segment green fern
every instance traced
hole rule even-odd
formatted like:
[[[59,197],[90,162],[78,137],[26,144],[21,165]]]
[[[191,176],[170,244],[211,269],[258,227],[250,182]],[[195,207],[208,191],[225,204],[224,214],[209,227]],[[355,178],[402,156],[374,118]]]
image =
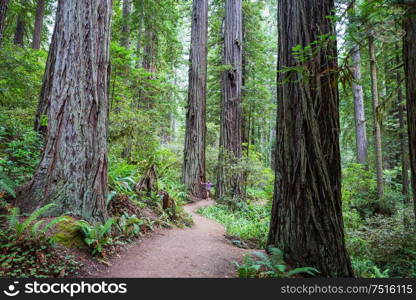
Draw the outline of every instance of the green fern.
[[[42,226],[45,222],[45,220],[39,220],[32,226],[30,225],[34,222],[47,211],[57,205],[52,203],[42,207],[38,209],[30,215],[23,222],[19,222],[20,212],[19,208],[14,207],[9,210],[8,221],[8,229],[19,239],[26,237],[34,239],[40,239],[45,237],[48,230],[53,226],[67,219],[68,218],[63,216],[55,218],[48,223],[42,228]]]
[[[279,249],[270,247],[269,249],[270,256],[263,252],[257,251],[245,256],[243,265],[236,263],[238,274],[240,278],[259,278],[271,277],[284,278],[291,277],[298,274],[305,273],[314,277],[319,271],[314,268],[310,267],[304,267],[293,269],[288,271],[285,263],[283,259],[283,252]]]
[[[112,240],[110,234],[111,229],[114,224],[114,219],[110,217],[105,224],[96,224],[94,227],[87,222],[83,220],[77,221],[77,224],[83,234],[85,244],[90,248],[93,255],[99,254],[104,257],[104,246],[111,244]]]
[[[14,197],[16,197],[14,190],[13,182],[7,177],[3,174],[0,174],[0,192],[4,191],[5,192],[6,192]]]

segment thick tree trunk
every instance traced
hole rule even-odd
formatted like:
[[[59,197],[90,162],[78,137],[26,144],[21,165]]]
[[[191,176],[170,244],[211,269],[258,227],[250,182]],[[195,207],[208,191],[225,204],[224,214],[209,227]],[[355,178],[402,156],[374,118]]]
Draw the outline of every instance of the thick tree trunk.
[[[222,94],[220,124],[220,147],[219,162],[217,180],[217,198],[229,197],[237,199],[243,197],[243,174],[231,171],[229,166],[236,163],[242,156],[242,66],[243,39],[242,34],[242,0],[227,0],[225,6],[224,41],[223,64],[230,68],[222,73]]]
[[[5,26],[6,14],[7,14],[8,4],[9,0],[0,0],[0,47],[3,38],[3,34]]]
[[[54,76],[55,69],[56,55],[56,50],[57,38],[56,34],[57,26],[55,26],[52,37],[47,61],[40,95],[37,110],[35,117],[34,126],[34,130],[38,132],[45,137],[46,135],[47,125],[48,111],[50,103],[52,94],[52,87]]]
[[[130,48],[130,18],[132,6],[132,0],[123,0],[123,4],[122,13],[123,14],[121,38],[121,45],[126,48]]]
[[[357,158],[357,162],[360,164],[365,165],[367,164],[368,150],[368,146],[366,130],[365,110],[364,101],[363,89],[361,83],[361,59],[360,50],[359,46],[355,46],[352,50],[353,70],[354,82],[352,83],[354,103],[355,118],[356,134]]]
[[[405,33],[403,41],[403,52],[405,75],[406,84],[407,116],[408,127],[409,149],[410,164],[414,206],[414,213],[416,219],[416,55],[415,57],[416,49],[416,7],[414,6],[409,8],[404,18],[403,25]]]
[[[318,40],[324,35],[335,36],[335,31],[331,16],[334,14],[334,0],[280,0],[278,9],[279,39],[278,69],[287,71],[279,72],[278,79],[279,101],[277,135],[276,177],[274,198],[268,243],[284,251],[287,263],[294,267],[308,266],[317,268],[321,272],[319,276],[340,277],[352,277],[353,273],[349,257],[345,247],[341,199],[341,169],[339,139],[339,101],[336,81],[337,57],[336,42],[330,38],[318,43],[320,48],[316,48],[317,54],[304,61],[297,58],[293,53],[292,48],[298,45],[305,47]]]
[[[49,203],[59,204],[50,214],[57,215],[70,211],[91,222],[102,221],[107,218],[106,202],[107,196],[107,142],[108,120],[108,89],[111,0],[70,1],[59,0],[55,27],[54,42],[48,62],[54,61],[47,69],[49,73],[49,87],[45,96],[49,101],[47,134],[42,158],[33,178],[18,196],[17,203],[25,213]]]
[[[43,21],[45,6],[45,0],[38,0],[35,18],[34,33],[33,31],[32,48],[35,49],[40,49],[41,39],[41,35],[42,31]]]
[[[206,115],[206,97],[207,75],[207,49],[208,27],[208,0],[194,0],[193,5],[191,43],[189,76],[188,99],[186,119],[186,128],[184,153],[183,182],[192,195],[198,198],[205,199],[207,194],[204,187],[201,183],[206,181],[205,174],[205,155]]]
[[[24,47],[24,36],[26,28],[26,24],[25,23],[24,18],[20,13],[17,18],[16,29],[15,28],[14,40],[14,44],[21,47]]]
[[[377,189],[378,197],[380,200],[383,196],[384,191],[383,172],[382,142],[381,133],[381,129],[378,110],[379,102],[378,81],[377,76],[377,72],[376,59],[374,38],[370,35],[368,38],[370,65],[371,87],[372,102],[374,123],[374,141],[375,147],[376,165],[377,185]]]

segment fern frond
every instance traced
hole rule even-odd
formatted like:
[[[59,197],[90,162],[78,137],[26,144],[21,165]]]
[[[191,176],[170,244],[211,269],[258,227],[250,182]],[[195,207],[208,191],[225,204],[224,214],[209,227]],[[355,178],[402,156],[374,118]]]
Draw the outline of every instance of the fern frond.
[[[19,230],[16,232],[19,236],[20,235],[27,229],[30,224],[48,210],[53,207],[57,206],[56,204],[52,203],[50,203],[40,208],[35,211],[19,226]]]

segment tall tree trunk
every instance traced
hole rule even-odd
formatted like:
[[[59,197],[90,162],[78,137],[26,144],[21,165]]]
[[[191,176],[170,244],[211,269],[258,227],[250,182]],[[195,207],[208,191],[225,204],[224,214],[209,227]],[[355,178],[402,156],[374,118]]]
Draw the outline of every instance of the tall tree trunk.
[[[140,103],[139,107],[146,109],[152,109],[154,105],[153,94],[149,86],[151,81],[155,79],[155,75],[157,70],[156,66],[157,60],[157,37],[156,33],[152,27],[153,24],[150,23],[153,21],[150,17],[146,17],[144,32],[145,40],[145,44],[143,50],[143,59],[142,66],[150,75],[146,77],[144,83],[144,87],[139,94]]]
[[[3,34],[5,26],[6,14],[7,14],[8,4],[9,0],[0,0],[0,47],[3,38]]]
[[[38,0],[35,18],[34,33],[33,31],[32,48],[35,49],[40,49],[41,40],[41,36],[43,23],[44,14],[45,6],[45,0]]]
[[[59,0],[54,35],[54,43],[50,50],[46,77],[49,81],[44,97],[49,100],[48,125],[44,149],[41,161],[32,179],[15,200],[25,213],[48,203],[58,204],[50,214],[57,215],[70,211],[92,222],[102,221],[107,218],[106,202],[107,196],[107,152],[108,106],[109,51],[110,31],[111,0],[70,1]]]
[[[363,89],[361,83],[361,60],[360,49],[358,45],[355,45],[352,50],[353,70],[354,82],[352,83],[354,103],[355,118],[356,134],[357,158],[357,162],[360,164],[365,165],[367,164],[368,150],[368,146],[366,130],[365,110],[364,101]]]
[[[21,47],[24,47],[24,38],[26,27],[25,21],[23,16],[20,13],[17,18],[16,29],[15,28],[14,40],[14,44]]]
[[[122,24],[121,41],[121,45],[126,48],[130,48],[130,18],[132,6],[132,0],[123,0],[123,4],[122,13],[123,17]]]
[[[403,40],[403,53],[405,74],[406,88],[407,117],[408,127],[409,151],[412,187],[413,193],[414,209],[415,219],[416,217],[416,55],[415,57],[416,49],[416,6],[411,6],[407,11],[403,21],[403,27],[405,34]]]
[[[136,4],[135,9],[138,13],[139,14],[138,27],[138,32],[136,50],[136,54],[137,58],[136,67],[140,68],[142,60],[142,47],[144,20],[144,6],[143,1],[144,0],[140,1]]]
[[[334,13],[334,0],[280,0],[278,8],[279,50],[278,70],[287,70],[278,73],[279,107],[278,111],[276,173],[275,189],[268,243],[282,250],[288,263],[293,267],[308,266],[315,267],[321,272],[319,276],[340,277],[352,277],[353,273],[349,257],[345,248],[341,198],[341,169],[339,139],[339,101],[336,74],[332,71],[337,69],[337,53],[335,40],[329,39],[319,43],[320,48],[316,48],[317,54],[305,61],[298,59],[293,53],[292,48],[298,45],[305,47],[318,40],[324,35],[335,36],[335,29],[332,20]]]
[[[223,64],[230,68],[222,73],[222,94],[220,122],[220,147],[219,162],[217,180],[217,198],[222,198],[226,196],[232,198],[241,198],[243,195],[243,175],[238,172],[234,172],[230,170],[230,165],[237,163],[242,156],[242,57],[243,47],[242,24],[242,0],[226,0],[225,7],[224,41]]]
[[[42,86],[39,99],[37,110],[35,117],[34,126],[34,130],[38,132],[45,137],[47,129],[47,122],[49,106],[51,101],[53,79],[55,78],[54,74],[55,70],[56,54],[56,50],[57,38],[56,34],[57,26],[55,26],[53,33],[49,50],[48,57],[45,69]]]
[[[398,116],[399,120],[399,134],[402,172],[401,176],[402,186],[402,193],[404,200],[404,205],[407,209],[410,201],[409,196],[409,181],[408,174],[409,166],[407,154],[408,150],[405,134],[404,135],[406,125],[405,118],[405,105],[403,102],[403,93],[401,84],[402,78],[400,69],[396,70],[397,92],[397,103],[399,110]],[[399,65],[401,61],[399,55],[396,55],[396,64]],[[409,223],[405,216],[404,221],[406,225]],[[397,45],[396,46],[396,50],[398,50]]]
[[[374,128],[374,139],[376,159],[377,190],[379,200],[382,199],[384,191],[383,174],[383,167],[382,146],[381,129],[378,110],[379,104],[379,96],[378,87],[377,70],[374,37],[370,35],[368,38],[370,65],[371,86],[372,104],[373,108]]]
[[[193,0],[193,6],[190,60],[189,76],[188,99],[186,119],[186,126],[183,173],[183,182],[192,195],[202,199],[206,199],[206,192],[204,186],[200,183],[206,181],[205,174],[205,155],[206,115],[206,96],[207,74],[207,49],[208,27],[208,0]]]

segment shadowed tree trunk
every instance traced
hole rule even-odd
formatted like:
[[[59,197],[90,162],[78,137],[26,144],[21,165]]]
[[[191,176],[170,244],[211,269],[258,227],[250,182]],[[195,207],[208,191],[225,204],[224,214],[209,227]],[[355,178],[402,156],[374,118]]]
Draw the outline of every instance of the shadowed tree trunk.
[[[280,0],[278,5],[279,51],[278,70],[286,70],[278,74],[279,105],[277,126],[276,177],[274,197],[268,244],[283,250],[287,263],[294,267],[308,266],[317,268],[320,272],[319,276],[340,277],[352,277],[353,273],[349,257],[345,248],[341,198],[341,169],[339,139],[339,107],[338,90],[336,82],[337,75],[332,71],[337,69],[336,46],[334,25],[329,17],[334,15],[334,0]],[[326,35],[326,39],[318,43],[316,55],[308,57],[306,61],[293,55],[292,48],[299,45],[305,47]]]
[[[365,165],[367,164],[368,150],[368,145],[366,131],[365,109],[364,102],[363,89],[361,83],[361,59],[360,50],[359,46],[355,46],[352,50],[353,70],[354,82],[352,83],[354,103],[355,118],[356,134],[357,158],[357,162],[360,164]]]
[[[50,100],[48,112],[48,124],[43,155],[33,178],[19,194],[16,201],[25,213],[49,203],[58,204],[49,214],[58,215],[69,211],[91,222],[103,221],[108,217],[106,208],[107,190],[107,149],[109,52],[110,30],[111,0],[70,1],[60,0],[58,4],[54,36],[54,44],[51,49],[49,63],[54,62],[47,68],[49,84],[45,97]]]
[[[206,115],[207,57],[208,13],[208,0],[193,0],[193,6],[190,59],[189,78],[188,99],[186,119],[186,125],[183,174],[183,182],[192,195],[198,198],[205,199],[207,194],[204,187],[201,183],[206,181],[205,174],[205,155]]]
[[[416,219],[416,54],[416,1],[413,1],[414,5],[408,8],[403,21],[403,27],[405,34],[403,40],[403,53],[405,74],[406,88],[407,117],[408,127],[409,149],[411,176],[414,204],[414,213]]]
[[[126,48],[130,48],[130,18],[132,6],[132,0],[123,0],[123,5],[122,14],[123,14],[121,38],[121,45]]]
[[[26,26],[24,18],[20,13],[17,18],[16,29],[15,28],[14,40],[14,44],[21,47],[24,47],[24,36],[26,28],[25,28]]]
[[[146,109],[152,109],[154,105],[153,92],[149,89],[147,87],[151,86],[150,82],[155,79],[155,75],[157,70],[156,66],[157,62],[157,36],[152,23],[155,21],[150,18],[152,17],[146,16],[144,24],[144,34],[145,44],[143,50],[143,60],[142,65],[145,70],[149,73],[149,76],[145,77],[144,83],[144,87],[141,91],[139,95],[140,103],[139,107]]]
[[[38,0],[35,18],[34,33],[33,31],[32,48],[35,49],[40,49],[41,40],[41,36],[43,23],[44,14],[45,6],[45,0]]]
[[[35,114],[34,130],[38,132],[45,137],[47,128],[47,123],[48,111],[50,103],[50,99],[52,94],[52,85],[54,76],[56,57],[56,45],[57,41],[56,32],[57,28],[55,25],[53,33],[49,50],[48,57],[45,69],[42,86],[37,109],[36,116]]]
[[[404,197],[404,203],[406,207],[408,206],[410,201],[409,196],[409,181],[408,174],[409,166],[407,154],[408,150],[405,134],[406,121],[405,123],[406,116],[405,105],[406,105],[403,101],[402,81],[401,69],[396,70],[397,92],[397,103],[399,110],[398,116],[399,120],[399,135],[401,154],[402,178],[402,194]],[[399,55],[396,55],[396,64],[400,65],[401,61]],[[395,49],[398,50],[397,44]]]
[[[370,65],[371,86],[372,104],[373,108],[374,128],[374,139],[375,147],[377,182],[377,187],[378,199],[382,199],[384,191],[383,174],[383,163],[382,150],[381,129],[378,110],[379,104],[379,96],[378,87],[377,70],[376,59],[374,37],[370,35],[368,38]]]
[[[241,198],[243,195],[243,175],[238,172],[230,172],[230,165],[235,164],[242,156],[242,66],[243,37],[242,36],[242,0],[226,0],[225,7],[224,40],[223,64],[230,68],[222,73],[222,94],[220,122],[220,147],[219,162],[217,180],[217,198],[220,199],[226,196],[232,198]]]
[[[8,6],[8,4],[9,0],[0,0],[0,47],[3,38],[3,34],[5,26],[5,22]]]

